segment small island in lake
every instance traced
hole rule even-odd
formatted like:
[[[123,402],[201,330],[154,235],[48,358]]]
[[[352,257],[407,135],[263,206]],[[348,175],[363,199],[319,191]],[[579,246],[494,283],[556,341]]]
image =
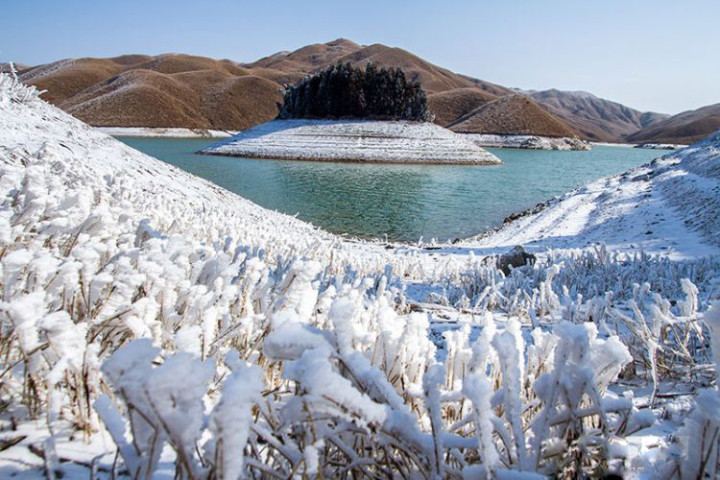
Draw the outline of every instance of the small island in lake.
[[[480,147],[465,137],[433,123],[427,105],[426,94],[418,83],[407,80],[402,70],[379,68],[370,63],[363,69],[340,63],[303,80],[294,86],[287,86],[280,112],[276,120],[254,127],[226,140],[203,149],[200,153],[207,154],[272,159],[388,163],[490,165],[501,163],[500,159]]]

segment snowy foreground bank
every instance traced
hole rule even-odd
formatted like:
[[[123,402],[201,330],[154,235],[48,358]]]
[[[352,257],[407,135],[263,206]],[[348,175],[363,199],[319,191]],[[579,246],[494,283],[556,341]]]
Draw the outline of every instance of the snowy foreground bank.
[[[565,137],[559,138],[546,137],[531,135],[506,135],[484,134],[461,134],[471,140],[477,145],[481,147],[494,148],[512,148],[542,150],[591,150],[592,146],[590,143],[576,138],[569,138]]]
[[[6,75],[0,78],[0,358],[0,475],[27,478],[225,478],[538,478],[537,473],[570,478],[611,473],[649,478],[714,478],[720,470],[717,436],[720,425],[720,396],[717,387],[720,311],[707,309],[720,295],[720,260],[695,257],[681,262],[602,249],[539,251],[536,262],[505,274],[472,243],[455,246],[453,252],[343,240],[291,218],[271,212],[120,144],[43,102]],[[699,186],[718,173],[718,150],[708,144],[680,154]],[[710,221],[683,226],[680,235],[714,225]],[[714,206],[698,202],[695,207],[701,218]]]
[[[463,136],[435,124],[403,121],[365,121],[277,120],[248,129],[226,141],[208,147],[201,152],[207,154],[276,159],[381,163],[411,163],[481,165],[502,163],[499,158],[480,148]]]
[[[669,154],[646,165],[619,175],[598,180],[549,202],[535,213],[523,216],[495,231],[470,242],[477,247],[509,247],[521,243],[530,249],[583,247],[603,243],[615,250],[627,251],[640,248],[649,253],[665,254],[677,259],[693,258],[702,255],[720,255],[720,132],[710,138],[691,147]]]

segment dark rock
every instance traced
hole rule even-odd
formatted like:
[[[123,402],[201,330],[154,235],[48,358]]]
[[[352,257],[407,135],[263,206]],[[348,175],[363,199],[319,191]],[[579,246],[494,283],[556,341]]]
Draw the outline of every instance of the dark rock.
[[[603,478],[602,476],[603,480],[623,480],[623,477],[620,475],[616,473],[608,473],[603,476]]]
[[[536,259],[535,255],[527,253],[522,246],[515,246],[511,251],[500,256],[497,261],[497,268],[501,270],[505,275],[509,275],[513,267],[514,268],[518,268],[528,264],[532,265],[535,263]]]

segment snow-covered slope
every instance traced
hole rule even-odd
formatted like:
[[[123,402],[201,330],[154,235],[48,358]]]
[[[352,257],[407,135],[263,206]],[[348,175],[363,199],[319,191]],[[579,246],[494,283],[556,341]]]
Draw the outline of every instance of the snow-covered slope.
[[[477,247],[504,247],[521,244],[538,249],[553,248],[577,248],[603,242],[615,250],[642,249],[649,253],[669,254],[672,258],[691,258],[707,255],[720,254],[720,133],[704,141],[656,160],[649,164],[616,176],[601,179],[551,201],[539,212],[522,217],[505,225],[497,231],[469,241]]]
[[[472,165],[500,164],[500,159],[479,147],[464,137],[432,123],[376,121],[276,120],[247,130],[232,138],[206,148],[202,153],[257,158],[327,161],[390,163],[461,164]]]
[[[25,103],[10,101],[6,97],[0,106],[0,159],[2,192],[8,192],[17,186],[32,192],[38,231],[55,228],[53,215],[68,216],[63,222],[104,222],[116,232],[132,232],[145,227],[150,235],[179,235],[210,244],[225,242],[227,250],[239,245],[262,249],[271,257],[275,255],[300,255],[321,260],[333,257],[341,265],[344,258],[356,259],[358,251],[362,251],[362,259],[382,268],[389,257],[380,246],[346,242],[333,235],[284,214],[268,211],[217,186],[139,152],[81,122],[44,102],[36,101]],[[9,235],[7,220],[4,216],[3,235]]]

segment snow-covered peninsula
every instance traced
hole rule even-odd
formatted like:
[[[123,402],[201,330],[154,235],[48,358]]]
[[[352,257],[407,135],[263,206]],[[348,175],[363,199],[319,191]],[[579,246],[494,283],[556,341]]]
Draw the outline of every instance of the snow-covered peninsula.
[[[500,164],[501,160],[464,137],[432,123],[403,121],[335,120],[276,120],[245,131],[227,140],[203,149],[201,153],[206,154],[256,158],[348,162],[439,164],[488,165]]]
[[[513,148],[537,150],[590,150],[593,146],[588,142],[576,138],[564,137],[549,137],[533,135],[509,135],[487,134],[475,134],[467,133],[463,135],[474,142],[480,147],[497,148]]]
[[[720,319],[720,257],[716,257],[720,136],[647,166],[577,191],[483,239],[443,246],[391,245],[340,238],[288,216],[269,211],[212,184],[131,149],[38,99],[35,93],[7,75],[0,75],[0,473],[9,478],[189,478],[205,480],[220,478],[511,478],[621,476],[628,478],[716,478],[719,473],[720,394],[717,384]],[[684,259],[648,255],[638,249],[673,240]],[[511,268],[502,253],[514,242],[528,242],[532,252]],[[613,241],[625,232],[637,241],[632,245]],[[585,244],[608,238],[607,246]]]

